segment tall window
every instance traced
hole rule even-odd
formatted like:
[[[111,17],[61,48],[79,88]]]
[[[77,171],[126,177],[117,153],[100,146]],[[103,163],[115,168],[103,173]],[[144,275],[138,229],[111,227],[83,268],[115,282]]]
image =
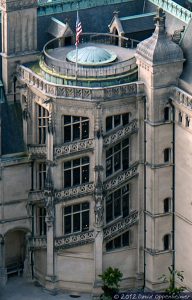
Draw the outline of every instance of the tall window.
[[[124,170],[128,169],[129,165],[129,139],[127,138],[114,146],[110,148],[106,151],[106,177],[107,177],[120,170]]]
[[[170,212],[171,208],[171,199],[170,198],[166,198],[166,200],[165,198],[163,202],[164,206],[164,213],[166,213]]]
[[[37,166],[37,187],[39,190],[44,189],[45,185],[46,175],[46,163],[39,163]]]
[[[130,232],[128,231],[123,234],[110,241],[107,243],[106,244],[106,251],[110,251],[116,249],[128,246],[130,245]]]
[[[183,113],[179,112],[178,117],[178,122],[181,123],[182,123],[182,114]]]
[[[86,156],[81,158],[68,161],[64,163],[64,188],[70,187],[82,184],[89,182],[89,157]]]
[[[171,245],[171,235],[170,234],[166,234],[163,238],[163,246],[164,250],[169,250]]]
[[[38,136],[37,138],[38,144],[45,144],[46,142],[46,133],[48,124],[48,120],[49,114],[47,110],[43,107],[39,105],[37,105],[37,112],[38,126],[38,130],[37,134]]]
[[[189,127],[190,123],[190,119],[187,115],[186,117],[186,127]]]
[[[129,215],[129,186],[128,184],[110,194],[106,197],[106,223],[108,223],[114,220],[119,217],[125,217]]]
[[[110,116],[106,118],[106,132],[111,130],[119,126],[124,126],[128,124],[129,122],[129,117],[130,113],[125,113],[123,114]]]
[[[37,224],[36,222],[37,226],[37,235],[46,235],[46,224],[45,220],[46,214],[46,209],[43,207],[37,207]]]
[[[63,117],[64,127],[64,143],[69,142],[71,142],[77,140],[83,140],[89,138],[89,120],[87,117],[73,116],[64,115]]]
[[[169,121],[170,117],[170,108],[169,107],[165,107],[164,110],[164,121]]]
[[[164,162],[166,163],[170,162],[171,156],[171,149],[170,148],[166,148],[165,150],[164,148]]]
[[[84,202],[84,203],[68,206],[64,208],[64,234],[68,234],[76,232],[81,232],[88,231],[89,229],[89,204],[88,202]]]

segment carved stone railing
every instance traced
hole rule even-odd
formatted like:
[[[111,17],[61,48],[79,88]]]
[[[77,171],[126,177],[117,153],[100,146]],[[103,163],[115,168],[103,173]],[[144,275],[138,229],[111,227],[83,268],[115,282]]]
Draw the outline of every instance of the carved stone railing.
[[[40,191],[30,191],[29,194],[29,202],[34,202],[43,201],[45,197],[44,195],[44,191],[40,190],[42,191],[38,190]]]
[[[125,137],[138,131],[137,122],[137,120],[136,119],[131,122],[125,127],[110,135],[104,137],[104,142],[103,140],[104,146],[113,145],[111,144],[115,143]]]
[[[30,238],[29,241],[29,248],[32,249],[42,249],[47,247],[47,241],[46,237],[32,237],[34,238]]]
[[[164,10],[181,20],[186,23],[188,23],[192,17],[192,12],[191,12],[175,2],[171,0],[148,0],[152,3],[160,7]]]
[[[104,188],[105,190],[109,190],[113,189],[117,187],[121,184],[132,178],[137,175],[138,175],[137,169],[138,167],[138,163],[136,163],[130,167],[127,171],[124,171],[119,174],[111,179],[110,179],[104,183]]]
[[[81,196],[93,193],[94,189],[94,182],[85,184],[70,188],[67,188],[61,191],[55,192],[55,201],[58,202],[65,200],[68,200],[72,198],[81,197]]]
[[[41,157],[45,158],[47,154],[47,150],[46,146],[34,145],[28,145],[28,151],[31,155],[35,157],[40,157],[41,159]]]
[[[22,82],[30,86],[33,86],[48,97],[53,97],[64,98],[89,101],[94,101],[109,100],[116,99],[125,98],[139,94],[144,94],[144,83],[140,82],[127,83],[119,85],[102,88],[92,88],[72,86],[54,84],[47,81],[35,73],[30,69],[26,67],[19,65],[17,68],[18,79]]]
[[[55,239],[55,247],[57,250],[69,248],[76,247],[85,244],[94,242],[95,237],[95,233],[92,229],[92,231],[83,232],[79,233],[75,233],[70,235],[67,235],[63,237],[59,237]]]
[[[192,95],[191,95],[176,87],[173,87],[171,91],[171,95],[170,96],[174,102],[179,103],[177,104],[181,104],[183,105],[190,110],[192,110]]]
[[[93,149],[95,145],[94,143],[94,139],[86,139],[88,140],[84,140],[68,144],[60,146],[56,146],[54,149],[54,155],[56,158],[61,157],[67,154],[70,154],[75,152],[79,152],[81,151]]]
[[[126,217],[121,220],[116,222],[116,223],[111,225],[104,228],[104,235],[103,235],[105,240],[107,240],[111,239],[111,238],[116,236],[116,235],[125,231],[135,224],[138,220],[138,213],[137,211],[133,211],[130,215]]]

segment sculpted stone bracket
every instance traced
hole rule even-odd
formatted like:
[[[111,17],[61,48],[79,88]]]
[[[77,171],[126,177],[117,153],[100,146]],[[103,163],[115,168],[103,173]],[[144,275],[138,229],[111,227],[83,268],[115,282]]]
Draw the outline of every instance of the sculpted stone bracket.
[[[88,140],[83,140],[78,142],[72,143],[67,145],[57,146],[54,148],[54,152],[55,158],[62,157],[66,155],[67,154],[69,154],[86,150],[89,150],[94,149],[95,144],[94,139],[86,139]]]
[[[77,246],[89,243],[93,243],[95,238],[95,231],[93,230],[85,232],[77,233],[70,235],[58,238],[55,239],[55,247],[57,250],[69,248],[73,247],[77,247]]]
[[[92,183],[89,183],[78,186],[71,188],[64,189],[63,191],[55,192],[55,202],[57,203],[62,201],[71,199],[72,198],[80,197],[84,195],[90,194],[94,192],[94,188],[95,188],[93,181]]]
[[[121,172],[120,174],[105,182],[104,185],[104,190],[109,190],[113,189],[117,187],[121,184],[134,177],[138,175],[137,169],[138,167],[138,163],[136,163],[133,165],[126,171]]]
[[[137,223],[138,219],[138,211],[133,211],[130,215],[123,219],[119,221],[118,220],[115,224],[105,227],[103,233],[105,234],[103,235],[105,240],[108,240],[122,232],[124,232],[136,223]]]
[[[33,203],[36,202],[44,201],[45,197],[44,191],[42,190],[40,191],[31,191],[30,190],[29,195],[28,199],[29,197],[29,202]]]
[[[110,135],[105,137],[104,138],[103,142],[105,147],[106,147],[115,143],[125,137],[129,135],[137,132],[138,130],[137,124],[137,120],[136,119],[131,122],[125,127]]]

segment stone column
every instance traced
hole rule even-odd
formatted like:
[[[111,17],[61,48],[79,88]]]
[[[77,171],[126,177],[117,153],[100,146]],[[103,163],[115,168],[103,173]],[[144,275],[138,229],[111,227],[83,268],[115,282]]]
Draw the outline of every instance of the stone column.
[[[5,248],[4,237],[2,236],[0,236],[0,285],[4,286],[5,284],[6,286],[7,280],[7,269],[5,267]]]
[[[29,244],[29,240],[31,237],[31,233],[27,233],[25,236],[25,240],[26,250],[24,263],[23,276],[24,277],[27,279],[32,279],[32,273],[31,268],[30,257],[31,257],[30,253]]]

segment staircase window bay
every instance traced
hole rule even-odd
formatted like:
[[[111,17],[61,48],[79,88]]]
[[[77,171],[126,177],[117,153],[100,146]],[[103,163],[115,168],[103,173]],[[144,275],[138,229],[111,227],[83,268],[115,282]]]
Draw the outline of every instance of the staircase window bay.
[[[127,138],[122,141],[118,143],[114,146],[106,150],[106,177],[107,177],[119,171],[120,170],[125,170],[129,168],[129,139]]]
[[[106,223],[108,223],[120,217],[124,217],[123,218],[129,215],[130,189],[128,184],[122,187],[123,188],[118,189],[112,193],[108,194],[106,198],[106,208],[105,206],[106,212]]]
[[[77,232],[81,232],[88,231],[89,229],[89,202],[83,202],[85,203],[76,204],[64,207],[63,211],[64,221],[64,234],[68,234]]]

